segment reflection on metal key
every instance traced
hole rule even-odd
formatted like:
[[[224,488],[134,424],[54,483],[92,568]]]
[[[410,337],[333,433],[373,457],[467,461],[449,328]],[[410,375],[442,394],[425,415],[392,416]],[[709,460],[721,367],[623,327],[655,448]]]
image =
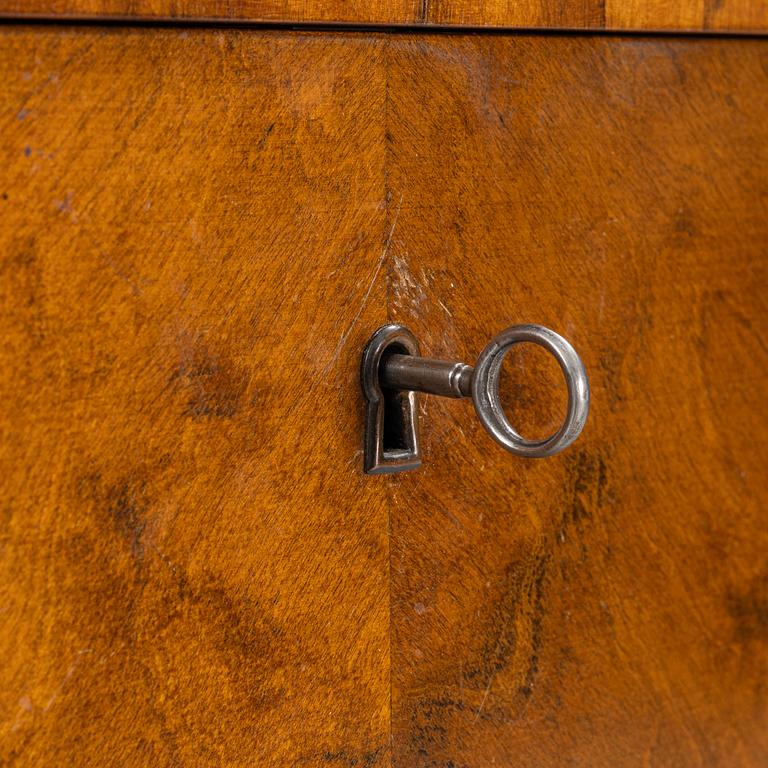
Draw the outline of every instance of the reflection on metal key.
[[[415,392],[420,392],[455,398],[471,397],[480,421],[491,436],[511,453],[528,458],[540,458],[554,455],[565,449],[579,436],[587,419],[590,395],[588,378],[582,361],[572,345],[556,332],[539,325],[528,324],[511,326],[494,337],[481,353],[474,368],[463,363],[419,357],[419,345],[413,334],[405,326],[385,325],[375,331],[363,354],[362,383],[367,402],[365,457],[365,471],[370,474],[399,472],[421,466]],[[536,344],[551,352],[562,369],[568,390],[568,404],[564,421],[555,433],[543,440],[527,440],[516,431],[505,415],[499,395],[499,382],[502,363],[511,346],[524,342]]]

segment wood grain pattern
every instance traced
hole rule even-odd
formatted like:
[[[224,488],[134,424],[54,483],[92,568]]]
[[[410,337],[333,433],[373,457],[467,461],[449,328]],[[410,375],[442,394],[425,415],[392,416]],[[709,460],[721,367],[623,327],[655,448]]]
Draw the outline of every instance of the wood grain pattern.
[[[472,362],[492,334],[514,322],[542,322],[567,336],[582,354],[592,380],[592,409],[585,433],[568,452],[544,461],[517,460],[495,447],[465,402],[423,399],[423,470],[392,479],[393,762],[402,768],[516,766],[765,766],[768,762],[768,450],[768,301],[768,104],[755,96],[768,89],[768,46],[759,42],[510,38],[431,38],[394,41],[389,51],[389,133],[394,150],[387,170],[392,196],[403,203],[392,251],[391,318],[411,326],[428,355]],[[561,377],[537,355],[514,355],[507,371],[521,407],[514,420],[526,431],[553,431],[559,415],[547,402]]]
[[[434,25],[439,26],[561,29],[659,30],[689,32],[708,32],[763,33],[768,31],[768,0],[590,0],[405,0],[386,2],[379,0],[332,0],[325,2],[318,0],[196,0],[0,0],[0,16],[15,17],[181,20],[307,24]]]
[[[0,171],[0,491],[0,762],[11,765],[432,766],[764,766],[768,758],[768,535],[766,286],[768,222],[766,85],[768,46],[757,41],[143,30],[40,28],[1,30]],[[471,361],[491,334],[513,321],[545,322],[571,339],[585,358],[593,386],[593,411],[581,442],[560,457],[538,462],[516,460],[494,447],[465,403],[423,398],[424,468],[408,476],[362,477],[359,354],[370,332],[387,318],[411,324],[427,352]],[[527,351],[511,360],[505,372],[516,420],[525,431],[546,431],[556,421],[563,395],[549,359]]]
[[[1,37],[0,303],[0,414],[0,764],[19,766],[388,765],[389,635],[387,512],[382,495],[360,472],[361,398],[357,381],[359,349],[384,314],[383,73],[379,40],[212,32],[10,30]]]

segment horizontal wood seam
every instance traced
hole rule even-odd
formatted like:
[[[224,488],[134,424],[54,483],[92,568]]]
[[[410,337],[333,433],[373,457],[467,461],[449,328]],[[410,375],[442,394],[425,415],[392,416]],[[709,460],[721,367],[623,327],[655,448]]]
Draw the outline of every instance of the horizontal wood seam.
[[[559,27],[456,25],[442,25],[429,22],[411,23],[364,24],[352,22],[322,22],[301,21],[295,22],[241,19],[173,17],[156,17],[31,14],[9,14],[0,10],[0,25],[46,25],[104,27],[232,29],[313,32],[373,33],[449,35],[482,34],[486,35],[577,36],[676,38],[680,37],[722,39],[732,38],[749,39],[762,39],[768,37],[768,29],[661,29],[602,27]]]

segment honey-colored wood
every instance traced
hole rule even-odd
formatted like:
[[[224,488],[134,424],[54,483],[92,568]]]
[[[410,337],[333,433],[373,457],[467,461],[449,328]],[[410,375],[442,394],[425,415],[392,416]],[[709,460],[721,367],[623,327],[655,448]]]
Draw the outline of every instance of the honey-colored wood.
[[[0,34],[0,149],[0,403],[0,762],[11,765],[432,766],[764,766],[768,760],[768,587],[766,370],[767,113],[768,44],[760,41],[362,34],[5,26]],[[408,322],[428,354],[472,361],[490,335],[513,322],[544,322],[574,341],[592,377],[593,408],[585,433],[567,454],[541,461],[516,460],[490,442],[466,402],[421,398],[424,468],[407,476],[363,477],[359,355],[369,334],[386,319]],[[512,357],[505,381],[515,422],[528,434],[552,428],[562,405],[561,383],[548,358],[528,352]]]
[[[394,24],[426,19],[420,0],[332,0],[328,3],[321,0],[215,0],[0,0],[0,14],[29,16],[27,15],[107,18],[190,19],[263,22],[314,23],[363,23]]]
[[[473,361],[492,334],[514,322],[541,322],[568,337],[583,356],[592,383],[592,409],[584,434],[570,450],[552,459],[525,462],[501,451],[483,431],[467,402],[423,399],[423,469],[391,480],[393,757],[398,767],[455,766],[475,767],[768,766],[768,347],[768,194],[768,101],[768,47],[761,42],[492,37],[401,39],[390,46],[388,128],[394,150],[387,170],[392,198],[402,205],[392,249],[390,317],[411,327],[430,356]],[[513,420],[532,436],[554,430],[562,407],[546,407],[563,385],[556,366],[531,353],[509,359],[509,383],[519,402]]]
[[[0,764],[18,766],[188,766],[387,765],[389,761],[389,609],[387,513],[381,492],[360,471],[361,398],[356,376],[360,347],[384,314],[384,83],[380,39],[213,31],[5,29],[0,41],[0,260],[0,490]]]
[[[84,18],[170,20],[321,24],[420,25],[517,28],[641,30],[673,30],[689,32],[711,32],[763,33],[768,31],[768,0],[606,0],[398,0],[392,3],[381,0],[333,0],[326,2],[319,0],[186,0],[0,0],[0,17]]]
[[[737,2],[720,2],[716,0],[695,0],[688,2],[671,2],[667,0],[607,0],[605,7],[605,27],[609,29],[624,30],[640,29],[657,30],[765,31],[768,26],[768,3],[764,0],[741,0]]]

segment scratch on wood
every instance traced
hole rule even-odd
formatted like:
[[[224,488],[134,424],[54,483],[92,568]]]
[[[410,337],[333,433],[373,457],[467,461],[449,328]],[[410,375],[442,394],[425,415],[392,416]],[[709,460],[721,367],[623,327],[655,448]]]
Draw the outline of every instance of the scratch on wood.
[[[92,653],[92,649],[81,649],[78,653],[75,659],[69,667],[65,675],[61,680],[57,687],[52,694],[43,708],[43,712],[47,712],[53,705],[66,684],[74,673],[80,662],[81,657],[85,654]]]
[[[495,672],[492,672],[490,676],[482,699],[475,716],[474,721],[476,723],[480,717],[482,711],[492,686],[493,680],[495,676]]]
[[[374,270],[370,283],[358,310],[347,329],[341,337],[333,354],[323,371],[326,375],[338,358],[348,338],[359,319],[370,297],[379,274],[388,255],[390,247],[399,216],[403,200],[402,194],[389,233],[381,255]]]

